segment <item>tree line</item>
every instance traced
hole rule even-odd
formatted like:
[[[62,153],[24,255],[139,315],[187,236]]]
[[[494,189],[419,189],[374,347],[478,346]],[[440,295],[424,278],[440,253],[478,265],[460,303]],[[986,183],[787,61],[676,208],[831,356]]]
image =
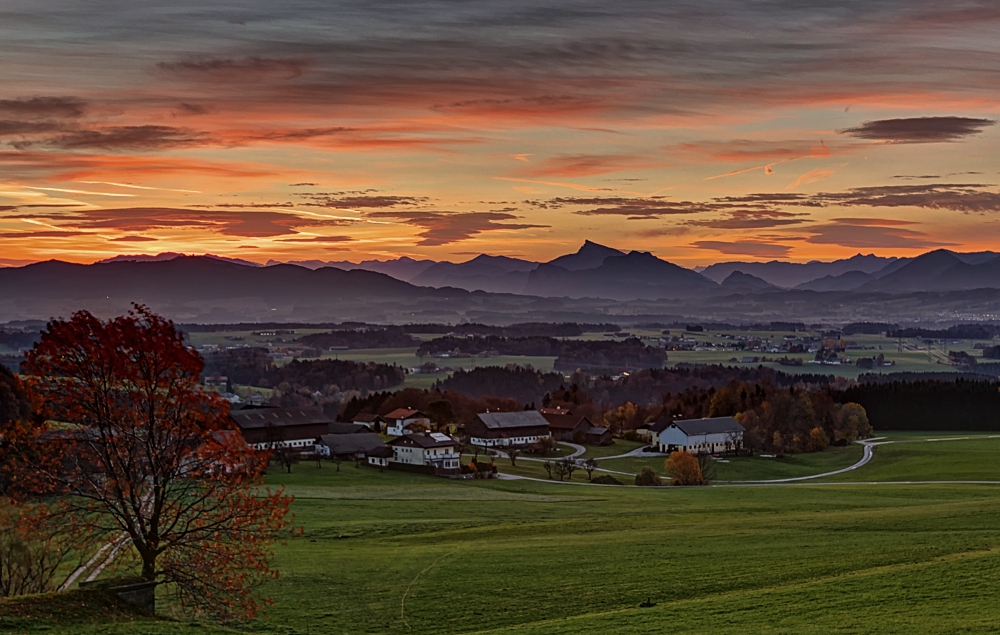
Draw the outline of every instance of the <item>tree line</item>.
[[[425,355],[443,352],[473,354],[484,352],[495,352],[502,355],[523,356],[556,356],[554,367],[558,370],[572,371],[578,369],[594,372],[614,372],[647,368],[661,368],[668,359],[663,349],[647,345],[637,338],[632,337],[624,340],[599,340],[557,339],[550,337],[507,337],[491,335],[487,336],[458,337],[447,336],[423,342],[418,349],[417,355]]]
[[[312,392],[334,393],[348,391],[360,391],[381,390],[402,384],[406,373],[405,369],[397,365],[332,359],[294,360],[284,365],[276,366],[267,349],[261,348],[240,348],[207,355],[204,376],[225,375],[231,383],[266,388],[275,388],[285,383],[294,390],[307,389]]]
[[[988,431],[1000,431],[1000,382],[959,378],[953,381],[939,380],[875,382],[861,383],[832,393],[833,398],[840,403],[855,402],[864,407],[877,430]]]

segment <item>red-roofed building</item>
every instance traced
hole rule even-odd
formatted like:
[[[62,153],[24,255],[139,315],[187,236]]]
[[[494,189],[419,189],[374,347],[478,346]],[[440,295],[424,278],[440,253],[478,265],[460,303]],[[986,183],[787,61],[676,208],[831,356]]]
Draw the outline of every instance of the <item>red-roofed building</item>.
[[[418,410],[403,408],[399,408],[383,416],[386,423],[386,434],[394,436],[401,436],[406,433],[410,432],[409,427],[415,424],[419,424],[426,429],[430,429],[430,418],[425,414]]]

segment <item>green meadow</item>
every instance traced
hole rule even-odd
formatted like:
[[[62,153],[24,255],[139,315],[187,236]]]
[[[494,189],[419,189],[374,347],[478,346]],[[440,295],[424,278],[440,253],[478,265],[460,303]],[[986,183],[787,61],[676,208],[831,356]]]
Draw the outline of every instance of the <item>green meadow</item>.
[[[290,475],[275,471],[269,479],[295,495],[295,522],[305,533],[276,546],[275,561],[283,576],[265,589],[275,600],[266,617],[235,629],[144,616],[107,602],[83,602],[71,594],[0,603],[0,632],[120,635],[241,632],[300,634],[425,633],[567,634],[646,633],[994,633],[1000,631],[1000,485],[859,483],[912,480],[1000,480],[1000,439],[896,443],[877,447],[872,463],[842,476],[789,486],[720,486],[696,488],[597,487],[522,480],[458,481],[353,466],[300,463]],[[858,460],[860,448],[839,448],[813,456],[792,471],[829,471]],[[577,472],[573,483],[582,483],[587,475]]]

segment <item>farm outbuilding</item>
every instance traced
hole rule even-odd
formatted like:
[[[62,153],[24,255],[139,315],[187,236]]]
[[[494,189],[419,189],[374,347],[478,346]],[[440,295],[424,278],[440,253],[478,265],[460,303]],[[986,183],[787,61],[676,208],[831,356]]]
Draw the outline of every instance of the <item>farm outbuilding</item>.
[[[681,450],[696,454],[707,454],[732,451],[741,447],[744,427],[732,417],[716,417],[700,419],[677,420],[666,423],[658,434],[657,444],[661,452],[670,452]]]

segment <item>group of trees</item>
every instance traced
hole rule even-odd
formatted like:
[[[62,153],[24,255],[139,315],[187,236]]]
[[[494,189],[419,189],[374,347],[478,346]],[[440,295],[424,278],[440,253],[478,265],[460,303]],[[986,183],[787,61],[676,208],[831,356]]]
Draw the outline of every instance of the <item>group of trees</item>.
[[[268,388],[273,388],[285,383],[297,389],[304,388],[314,391],[330,392],[382,390],[403,384],[406,373],[405,369],[396,365],[333,359],[296,360],[280,366],[274,364],[268,350],[263,348],[238,348],[208,355],[205,365],[205,375],[226,375],[232,383]]]
[[[988,340],[1000,335],[1000,326],[993,324],[977,324],[961,324],[952,326],[945,329],[932,329],[915,327],[898,329],[886,333],[886,337],[899,338],[959,339],[967,339]]]
[[[502,326],[487,325],[478,323],[466,323],[454,325],[436,324],[411,324],[401,327],[406,333],[437,334],[452,334],[464,336],[530,337],[573,337],[595,332],[606,333],[616,333],[621,331],[621,327],[615,324],[564,323],[529,322]]]
[[[502,395],[516,400],[524,404],[539,403],[544,395],[559,388],[564,382],[563,374],[539,372],[529,366],[508,365],[504,367],[494,366],[479,367],[467,370],[458,369],[449,377],[435,382],[434,389],[440,391],[456,391],[475,398],[493,395]]]
[[[739,382],[712,392],[702,416],[734,416],[744,427],[743,448],[772,452],[777,454],[819,451],[831,443],[846,444],[871,435],[872,429],[864,408],[853,402],[838,403],[826,392],[792,387],[781,388],[766,384],[750,384]]]
[[[420,356],[444,351],[477,354],[484,351],[494,351],[503,355],[530,356],[556,356],[555,365],[556,370],[574,370],[578,368],[596,372],[614,372],[647,368],[662,368],[667,358],[663,349],[643,344],[641,340],[633,337],[622,340],[586,340],[533,336],[511,337],[491,335],[465,337],[447,336],[427,341],[421,344],[417,351]]]
[[[68,557],[78,553],[86,569],[95,564],[173,589],[181,607],[225,620],[252,618],[261,604],[260,585],[277,574],[269,565],[270,545],[286,527],[290,496],[262,488],[268,455],[251,450],[229,419],[227,403],[200,387],[201,357],[187,346],[173,324],[137,306],[128,315],[104,322],[85,312],[50,323],[22,365],[23,382],[0,373],[0,590],[5,594],[46,591],[55,587],[57,574],[71,566]]]
[[[831,394],[838,403],[854,402],[861,405],[880,430],[1000,431],[1000,382],[985,380],[971,380],[960,377],[951,381],[943,379],[903,381],[863,382]]]
[[[404,331],[402,327],[374,327],[358,329],[338,329],[323,333],[309,334],[298,338],[297,342],[310,347],[322,350],[327,350],[332,347],[346,347],[352,349],[399,348],[413,347],[416,343],[413,336]]]

